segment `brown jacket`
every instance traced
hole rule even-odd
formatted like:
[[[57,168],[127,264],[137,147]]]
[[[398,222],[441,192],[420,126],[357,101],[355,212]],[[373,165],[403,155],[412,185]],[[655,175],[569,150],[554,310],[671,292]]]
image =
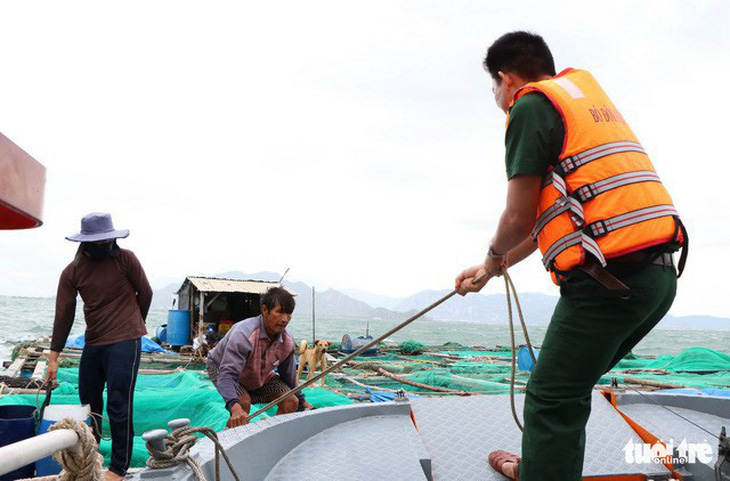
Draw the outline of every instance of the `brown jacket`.
[[[77,293],[83,299],[86,324],[85,342],[91,345],[104,345],[141,337],[146,334],[145,320],[152,300],[152,290],[142,267],[133,252],[121,248],[117,256],[95,261],[83,255],[79,255],[77,259],[66,267],[60,277],[56,302],[56,310],[51,347],[52,351],[62,351],[74,321]]]

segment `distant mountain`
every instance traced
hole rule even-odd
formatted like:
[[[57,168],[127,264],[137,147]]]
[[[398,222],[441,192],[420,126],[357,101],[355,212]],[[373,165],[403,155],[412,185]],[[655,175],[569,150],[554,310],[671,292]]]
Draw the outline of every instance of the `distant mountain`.
[[[166,310],[172,308],[173,297],[181,285],[182,281],[178,284],[170,284],[161,288],[153,290],[153,295],[151,309],[156,310]]]
[[[435,320],[448,321],[473,321],[491,324],[504,322],[508,317],[506,299],[502,294],[485,295],[479,294],[471,294],[463,297],[457,296],[442,304],[429,313],[430,317]],[[535,293],[520,294],[519,299],[523,314],[528,322],[532,324],[547,324],[559,297]],[[403,299],[395,309],[400,311],[418,309],[423,309],[449,293],[449,290],[436,291],[432,290],[426,290]],[[514,299],[512,303],[514,319],[519,319]]]
[[[404,300],[399,298],[375,294],[356,289],[341,289],[340,291],[353,298],[364,302],[374,308],[383,308],[393,310],[397,310],[398,305]]]
[[[332,317],[362,319],[376,319],[395,320],[404,319],[415,312],[406,310],[398,311],[382,308],[374,308],[366,303],[353,298],[339,291],[331,288],[325,291],[316,291],[314,300],[315,304],[315,316],[320,317]],[[296,298],[297,305],[296,312],[302,316],[311,316],[312,306],[312,288],[303,282],[288,282],[284,280],[284,286],[298,294]]]
[[[334,289],[329,289],[325,291],[315,293],[315,313],[317,317],[333,317],[363,319],[402,319],[410,313],[404,312],[398,312],[381,308],[374,308],[364,302],[355,299]],[[296,305],[295,315],[305,317],[311,316],[312,306],[312,287],[303,282],[289,281],[285,278],[282,284],[288,289],[296,294]],[[179,289],[184,279],[181,279],[180,283],[169,285],[154,291],[152,308],[161,309],[167,309],[171,308],[173,294]],[[269,281],[278,281],[282,275],[271,272],[261,272],[249,274],[238,271],[230,271],[214,275],[214,277],[233,279],[251,279]]]
[[[273,272],[265,271],[249,274],[244,273],[240,271],[229,271],[224,273],[216,274],[214,277],[226,278],[231,279],[250,280],[252,279],[257,280],[277,282],[281,279],[281,275]]]
[[[425,290],[404,298],[398,298],[378,295],[354,289],[336,290],[331,288],[324,291],[317,291],[315,299],[316,316],[337,318],[403,320],[430,305],[448,294],[450,290]],[[471,294],[463,297],[455,296],[429,312],[427,318],[439,321],[467,321],[491,324],[504,323],[508,317],[505,296],[501,294],[484,295],[480,294]],[[531,325],[547,325],[559,297],[537,293],[522,293],[519,298],[526,321]],[[696,315],[679,317],[667,316],[657,327],[664,329],[730,330],[730,319]],[[312,310],[312,287],[303,282],[291,281],[284,278],[283,285],[297,294],[295,315],[310,318]],[[172,296],[182,284],[183,279],[179,282],[154,291],[153,308],[170,309],[172,302]],[[233,279],[253,279],[271,281],[278,281],[281,275],[271,272],[261,272],[249,274],[238,271],[229,271],[214,276]],[[517,323],[517,310],[513,299],[513,316]]]

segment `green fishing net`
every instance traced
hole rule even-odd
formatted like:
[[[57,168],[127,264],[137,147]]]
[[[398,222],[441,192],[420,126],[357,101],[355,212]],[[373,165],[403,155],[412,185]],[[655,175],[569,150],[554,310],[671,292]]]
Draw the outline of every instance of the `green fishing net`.
[[[402,346],[387,349],[381,356],[355,358],[347,367],[326,377],[327,389],[309,388],[304,390],[307,400],[316,407],[334,406],[353,402],[346,394],[367,400],[367,391],[404,389],[408,392],[423,395],[445,395],[429,389],[406,384],[383,374],[379,368],[408,381],[449,390],[479,394],[505,394],[509,392],[511,369],[511,353],[509,348],[482,350],[451,343],[440,346],[424,346],[419,343],[406,344],[408,351],[415,347],[423,352],[419,355],[401,355]],[[134,405],[134,419],[135,437],[132,466],[143,466],[147,456],[146,448],[140,436],[145,431],[164,427],[172,419],[187,417],[193,426],[209,426],[218,431],[224,428],[228,415],[220,395],[204,373],[199,371],[182,371],[163,375],[139,375],[136,387]],[[599,385],[609,385],[614,376],[621,383],[626,383],[626,378],[669,385],[702,388],[730,389],[730,356],[707,348],[691,347],[676,356],[659,356],[651,359],[630,354],[599,381]],[[61,368],[58,377],[60,385],[53,393],[52,404],[78,404],[78,368]],[[24,395],[8,395],[0,398],[0,404],[36,404],[36,394]],[[522,392],[530,376],[529,371],[516,370],[516,392]],[[111,442],[102,440],[100,451],[108,458]],[[104,435],[109,437],[108,424],[104,422]],[[272,408],[264,417],[272,416],[277,408]],[[253,411],[262,406],[254,406]]]
[[[197,371],[183,371],[162,375],[139,375],[136,384],[134,400],[134,428],[135,434],[131,467],[143,467],[148,455],[142,436],[145,431],[167,427],[167,421],[179,418],[190,418],[192,426],[208,426],[219,432],[224,428],[229,414],[220,395],[206,375]],[[58,372],[59,387],[53,391],[51,404],[63,404],[78,405],[78,368],[61,368]],[[317,408],[353,403],[348,397],[320,388],[305,388],[304,392],[308,402]],[[3,396],[0,400],[0,405],[35,405],[43,402],[43,398],[32,394]],[[108,465],[111,448],[111,441],[102,439],[100,449]],[[278,408],[274,407],[254,420],[274,415]],[[103,437],[108,438],[110,435],[108,422],[103,421]],[[252,412],[264,405],[253,405]]]

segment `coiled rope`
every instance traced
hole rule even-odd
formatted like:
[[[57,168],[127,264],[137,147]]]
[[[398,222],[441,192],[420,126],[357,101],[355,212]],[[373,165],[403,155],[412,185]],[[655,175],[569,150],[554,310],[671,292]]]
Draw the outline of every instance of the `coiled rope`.
[[[58,477],[58,481],[101,481],[103,477],[103,458],[98,451],[98,447],[91,428],[83,422],[78,422],[70,418],[65,418],[48,427],[49,431],[64,429],[72,430],[78,435],[79,441],[76,448],[58,451],[52,455],[61,465],[63,469]]]
[[[156,469],[173,467],[184,462],[191,468],[199,481],[206,481],[206,478],[200,466],[190,454],[190,450],[199,438],[194,433],[201,433],[210,439],[215,447],[215,480],[220,481],[220,456],[224,458],[235,480],[240,481],[238,476],[228,456],[219,441],[216,432],[208,427],[195,427],[185,426],[176,429],[164,438],[165,449],[161,451],[156,449],[148,440],[146,446],[150,455],[146,463],[149,468]]]

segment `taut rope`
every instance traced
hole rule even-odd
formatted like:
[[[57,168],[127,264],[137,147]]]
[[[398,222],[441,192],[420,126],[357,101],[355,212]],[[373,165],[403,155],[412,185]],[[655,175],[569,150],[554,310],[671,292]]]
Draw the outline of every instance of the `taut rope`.
[[[371,341],[312,378],[297,386],[252,414],[247,418],[251,419],[257,416],[286,399],[290,396],[299,392],[304,388],[314,383],[333,371],[338,369],[346,363],[369,349],[396,332],[400,330],[455,295],[458,291],[454,290],[445,296],[433,303],[429,306],[377,338]]]
[[[290,396],[299,392],[304,388],[309,386],[333,371],[337,370],[349,361],[411,323],[455,295],[458,291],[454,290],[448,294],[430,305],[377,338],[371,341],[312,378],[297,386],[247,417],[252,419],[278,404]],[[514,392],[516,361],[515,345],[510,290],[512,291],[525,338],[533,363],[537,363],[532,347],[515,287],[505,267],[502,272],[505,280],[506,293],[512,351],[512,367],[510,396],[513,417],[519,429],[523,429],[517,416],[514,401]],[[479,283],[484,277],[480,276],[472,281],[473,284]]]

